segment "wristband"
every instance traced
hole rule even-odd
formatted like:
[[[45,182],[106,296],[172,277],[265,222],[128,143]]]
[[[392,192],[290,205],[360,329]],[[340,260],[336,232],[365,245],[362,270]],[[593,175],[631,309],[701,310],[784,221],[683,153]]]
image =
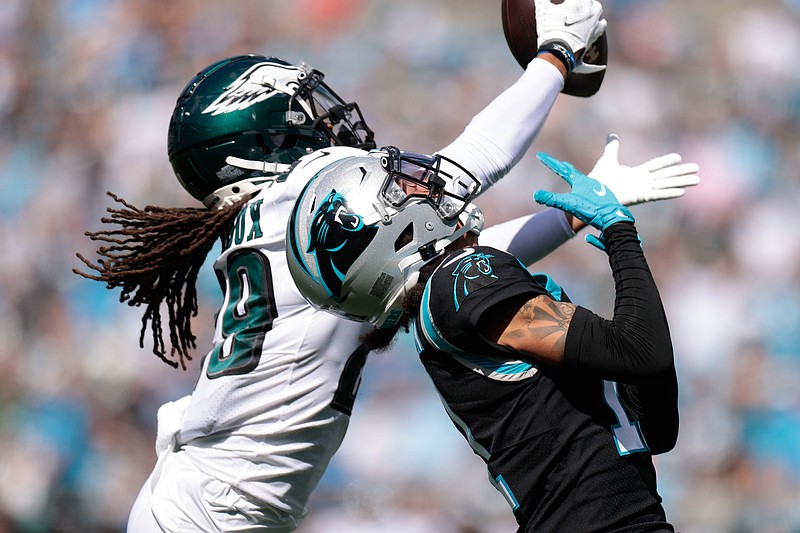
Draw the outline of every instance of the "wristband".
[[[568,75],[572,72],[575,66],[576,62],[575,56],[569,48],[569,47],[557,41],[552,41],[543,44],[539,49],[536,55],[539,55],[543,53],[549,53],[554,55],[564,66]]]

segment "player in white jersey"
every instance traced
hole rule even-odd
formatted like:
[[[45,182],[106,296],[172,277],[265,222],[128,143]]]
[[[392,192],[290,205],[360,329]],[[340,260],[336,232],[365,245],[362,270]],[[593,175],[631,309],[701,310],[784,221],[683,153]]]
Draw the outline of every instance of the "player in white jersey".
[[[212,64],[190,82],[178,100],[170,128],[170,158],[180,183],[207,208],[136,208],[124,202],[121,209],[109,209],[111,220],[122,228],[89,234],[96,240],[116,243],[97,263],[83,260],[96,274],[83,274],[120,289],[129,304],[144,306],[142,340],[149,326],[157,355],[173,366],[184,365],[195,345],[190,320],[198,308],[193,280],[216,239],[222,235],[222,252],[214,264],[225,297],[217,317],[213,346],[204,358],[197,384],[191,395],[167,404],[159,410],[158,461],[132,509],[128,529],[130,533],[196,531],[292,531],[304,517],[308,499],[344,436],[367,352],[360,345],[364,325],[311,309],[293,285],[285,262],[285,232],[287,217],[304,183],[291,180],[290,166],[305,155],[332,145],[374,148],[373,136],[355,103],[344,103],[322,80],[322,74],[305,65],[295,66],[274,58],[242,56]],[[473,119],[462,135],[441,152],[474,170],[485,190],[523,156],[541,127],[564,82],[565,70],[558,60],[546,56],[533,60],[521,78]],[[493,246],[522,248],[532,260],[544,255],[575,234],[562,212],[554,210],[505,225],[519,231],[517,238],[498,231]],[[162,339],[161,306],[169,308],[169,351]],[[649,169],[628,169],[651,190]],[[312,156],[300,164],[314,165]]]

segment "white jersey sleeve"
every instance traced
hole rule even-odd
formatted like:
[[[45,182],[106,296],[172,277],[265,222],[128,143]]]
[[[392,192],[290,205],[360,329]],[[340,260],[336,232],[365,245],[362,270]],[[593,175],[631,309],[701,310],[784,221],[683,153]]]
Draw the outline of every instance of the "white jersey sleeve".
[[[563,212],[557,209],[548,209],[538,213],[514,219],[486,228],[481,232],[480,239],[481,245],[492,247],[510,253],[519,259],[524,265],[529,266],[538,261],[576,235]]]
[[[505,175],[524,156],[539,133],[564,83],[564,79],[556,67],[542,59],[534,59],[529,64],[523,74],[514,84],[504,91],[472,119],[462,134],[438,153],[456,161],[481,179],[483,192]]]
[[[522,76],[510,87],[499,95],[483,110],[474,117],[461,135],[438,153],[456,161],[477,176],[482,183],[481,194],[510,171],[526,153],[541,130],[564,83],[563,77],[553,65],[541,59],[534,59],[528,65]],[[524,264],[529,265],[542,258],[575,235],[561,211],[552,208],[533,216],[524,217],[485,229],[481,232],[481,244],[509,252],[518,257]]]

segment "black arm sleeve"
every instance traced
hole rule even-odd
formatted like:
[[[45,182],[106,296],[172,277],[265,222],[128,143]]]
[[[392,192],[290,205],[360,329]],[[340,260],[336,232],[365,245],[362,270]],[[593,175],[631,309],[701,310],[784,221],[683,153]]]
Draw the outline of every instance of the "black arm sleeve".
[[[666,317],[658,291],[641,248],[635,227],[629,223],[618,223],[605,230],[606,245],[615,282],[616,296],[613,320],[607,320],[582,307],[577,308],[567,334],[565,352],[565,367],[619,383],[625,406],[638,416],[644,435],[653,453],[662,453],[672,448],[677,437],[678,421],[677,399],[678,392],[671,339]]]
[[[674,371],[664,373],[660,379],[652,383],[639,385],[619,384],[618,393],[625,408],[636,416],[645,439],[652,454],[658,454],[670,451],[675,445],[678,437],[679,415],[677,404],[678,396],[678,387],[676,375]]]

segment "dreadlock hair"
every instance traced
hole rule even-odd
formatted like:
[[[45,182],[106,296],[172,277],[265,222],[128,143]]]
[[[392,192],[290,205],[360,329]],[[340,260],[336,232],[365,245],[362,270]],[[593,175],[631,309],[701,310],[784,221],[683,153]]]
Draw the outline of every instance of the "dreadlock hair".
[[[74,273],[88,279],[105,282],[107,289],[123,288],[119,302],[126,302],[130,306],[145,306],[138,345],[144,349],[144,340],[149,322],[153,343],[153,353],[170,366],[187,370],[186,361],[192,359],[188,349],[196,348],[196,338],[191,329],[191,320],[198,312],[196,285],[199,270],[217,238],[223,237],[247,198],[222,209],[211,211],[205,208],[167,208],[152,206],[139,209],[112,193],[106,193],[124,208],[106,208],[110,216],[101,218],[102,224],[118,224],[119,228],[84,233],[92,240],[107,243],[96,251],[101,258],[93,263],[80,254],[75,254],[94,274],[73,269]],[[167,304],[170,348],[168,355],[163,337],[161,305]]]

